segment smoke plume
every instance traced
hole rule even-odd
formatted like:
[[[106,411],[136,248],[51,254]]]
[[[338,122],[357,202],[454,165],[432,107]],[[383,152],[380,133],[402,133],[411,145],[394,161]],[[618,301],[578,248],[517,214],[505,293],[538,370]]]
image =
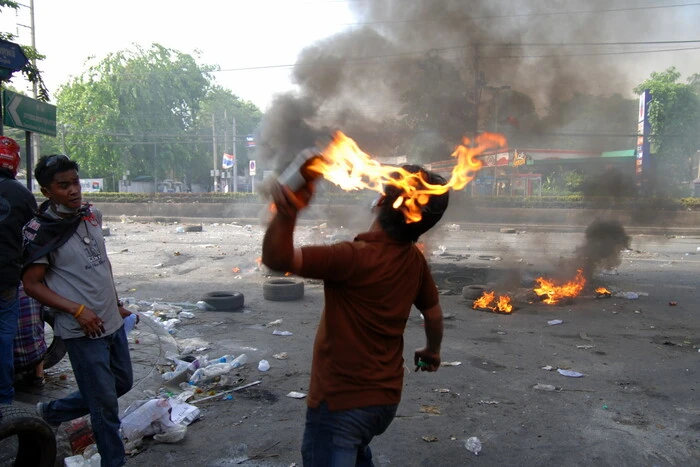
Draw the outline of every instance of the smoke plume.
[[[359,24],[341,33],[310,45],[300,55],[293,71],[297,92],[277,96],[266,115],[261,130],[259,156],[268,168],[281,169],[300,150],[337,128],[354,138],[365,151],[376,156],[395,156],[397,150],[406,152],[410,162],[417,163],[446,159],[461,136],[475,129],[475,99],[482,99],[474,92],[477,81],[483,98],[492,100],[494,87],[509,85],[513,91],[513,106],[522,106],[521,115],[533,115],[533,103],[540,113],[555,99],[566,99],[577,93],[603,94],[622,93],[630,97],[631,88],[647,75],[634,75],[624,55],[609,54],[611,49],[590,44],[602,42],[639,40],[640,25],[648,23],[652,14],[654,25],[671,24],[682,15],[682,9],[659,10],[623,9],[640,5],[634,0],[585,4],[571,0],[542,1],[534,0],[418,0],[409,2],[398,0],[367,0],[360,2],[349,2]],[[392,132],[392,123],[398,118],[410,132]],[[621,46],[612,51],[624,53],[641,49]],[[528,126],[513,119],[522,131]]]

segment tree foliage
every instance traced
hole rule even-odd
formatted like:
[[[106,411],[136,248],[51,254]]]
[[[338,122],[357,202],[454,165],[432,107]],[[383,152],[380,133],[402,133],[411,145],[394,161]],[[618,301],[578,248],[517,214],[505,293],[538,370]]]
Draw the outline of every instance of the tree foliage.
[[[85,72],[59,88],[58,95],[58,121],[61,149],[76,159],[81,165],[81,173],[89,177],[104,177],[118,180],[127,169],[133,176],[154,176],[158,181],[165,178],[182,179],[188,183],[207,181],[212,163],[212,111],[227,109],[241,122],[243,131],[250,131],[259,121],[260,111],[251,104],[242,101],[228,91],[214,84],[210,74],[214,67],[199,65],[193,56],[154,43],[149,49],[139,47],[110,54],[98,62],[90,64]]]
[[[650,77],[634,89],[638,94],[648,89],[653,97],[648,109],[651,132],[652,153],[655,153],[656,166],[660,177],[673,184],[694,178],[690,171],[690,156],[700,149],[700,96],[700,76],[696,74],[690,77],[687,84],[680,82],[681,74],[672,66],[662,72],[652,72]]]

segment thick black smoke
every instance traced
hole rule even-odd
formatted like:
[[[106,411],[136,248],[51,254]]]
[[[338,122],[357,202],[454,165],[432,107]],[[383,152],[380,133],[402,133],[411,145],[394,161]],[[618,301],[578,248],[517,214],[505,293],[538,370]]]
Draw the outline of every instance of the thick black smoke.
[[[513,99],[516,105],[523,104],[522,115],[532,115],[532,101],[543,111],[554,99],[565,99],[576,93],[609,94],[620,92],[626,94],[646,76],[633,76],[619,55],[590,55],[612,50],[586,45],[590,43],[645,39],[639,33],[651,14],[655,25],[674,23],[662,20],[682,15],[683,9],[617,10],[640,6],[639,1],[583,2],[568,0],[478,0],[366,0],[349,4],[359,23],[351,29],[311,45],[301,53],[292,74],[299,91],[277,97],[265,117],[261,130],[260,157],[269,168],[281,168],[301,149],[337,127],[355,139],[365,151],[377,156],[400,155],[389,153],[393,149],[423,151],[419,154],[408,154],[413,162],[426,162],[420,159],[445,159],[462,134],[469,133],[474,129],[475,79],[482,79],[482,94],[495,85],[510,85],[515,98],[524,94],[532,99]],[[390,121],[399,117],[411,134],[391,133]]]
[[[631,239],[627,234],[622,224],[615,220],[596,220],[589,225],[585,231],[585,243],[577,249],[575,263],[579,267],[583,267],[585,276],[589,279],[597,272],[603,269],[612,269],[618,267],[621,263],[621,251],[629,248]]]

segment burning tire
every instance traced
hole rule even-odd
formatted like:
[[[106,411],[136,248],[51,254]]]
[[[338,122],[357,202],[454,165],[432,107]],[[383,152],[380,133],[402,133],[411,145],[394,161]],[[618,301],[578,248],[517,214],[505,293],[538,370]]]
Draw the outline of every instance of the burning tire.
[[[263,284],[263,297],[268,300],[275,301],[290,301],[302,299],[304,295],[304,285],[303,281],[288,279],[271,279],[264,283]]]
[[[56,442],[55,435],[51,427],[43,420],[16,406],[0,406],[0,444],[3,448],[2,460],[8,460],[12,458],[12,452],[7,450],[10,447],[17,446],[13,465],[20,466],[53,467],[55,463],[56,457]]]
[[[48,346],[44,359],[44,368],[47,369],[54,366],[66,356],[66,350],[65,343],[62,338],[54,334],[51,342]],[[55,319],[55,312],[46,307],[42,307],[42,318],[45,324],[50,326],[53,330]]]
[[[238,292],[231,292],[216,291],[205,294],[202,300],[217,311],[234,311],[243,307],[244,303],[244,297],[242,293]]]
[[[479,298],[484,293],[485,287],[484,285],[475,285],[474,284],[463,287],[462,292],[462,298],[469,300],[475,300]]]

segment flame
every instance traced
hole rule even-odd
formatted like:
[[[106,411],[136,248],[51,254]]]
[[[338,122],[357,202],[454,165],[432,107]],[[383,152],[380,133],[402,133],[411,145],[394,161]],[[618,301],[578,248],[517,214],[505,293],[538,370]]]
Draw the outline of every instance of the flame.
[[[532,288],[538,296],[547,296],[543,301],[547,304],[557,304],[562,298],[576,297],[584,288],[586,281],[583,275],[583,270],[578,268],[576,277],[572,280],[560,286],[555,285],[554,281],[540,277],[535,280],[539,283],[539,287]]]
[[[232,270],[233,273],[237,273],[241,272],[241,269],[238,267],[233,267]]]
[[[495,312],[511,313],[513,309],[510,298],[506,295],[500,296],[499,294],[498,299],[495,299],[495,291],[488,292],[484,291],[481,297],[480,297],[473,302],[473,309],[489,309]]]
[[[510,297],[506,296],[499,296],[496,304],[498,309],[498,311],[506,313],[511,313],[513,308]]]
[[[492,309],[490,305],[494,299],[495,295],[495,291],[489,292],[484,291],[481,297],[480,297],[473,302],[473,308],[476,309],[480,308],[485,309],[485,308]]]
[[[427,204],[431,195],[442,195],[450,189],[459,190],[468,184],[482,166],[482,162],[476,158],[486,150],[506,146],[506,139],[502,134],[482,133],[475,138],[476,147],[470,147],[472,142],[466,136],[450,156],[458,159],[452,171],[451,177],[445,185],[432,185],[423,180],[421,174],[411,173],[397,166],[382,165],[360,149],[355,141],[339,131],[334,134],[332,141],[322,152],[322,157],[311,159],[307,167],[309,171],[320,174],[326,179],[347,191],[369,189],[383,194],[385,185],[395,186],[403,191],[403,195],[397,198],[393,207],[403,212],[407,223],[421,221],[421,207]]]
[[[598,287],[600,288],[595,289],[595,292],[599,294],[604,295],[611,294],[611,293],[607,288],[603,287]]]
[[[287,277],[292,275],[292,272],[285,272],[284,276]]]

